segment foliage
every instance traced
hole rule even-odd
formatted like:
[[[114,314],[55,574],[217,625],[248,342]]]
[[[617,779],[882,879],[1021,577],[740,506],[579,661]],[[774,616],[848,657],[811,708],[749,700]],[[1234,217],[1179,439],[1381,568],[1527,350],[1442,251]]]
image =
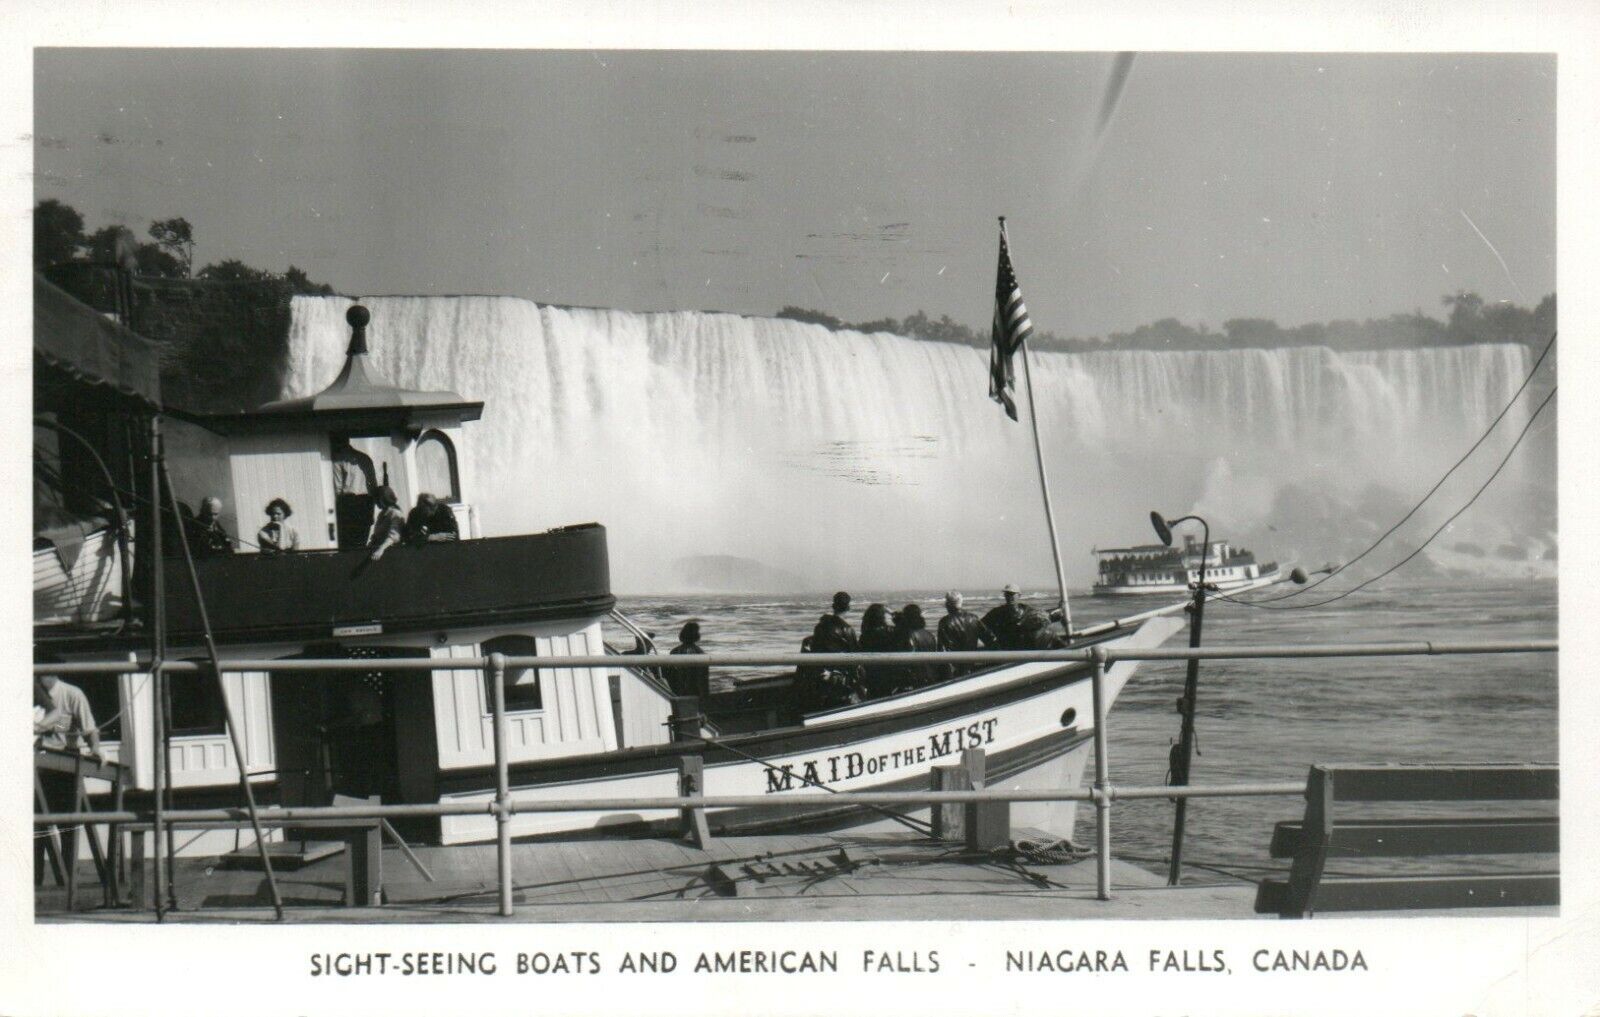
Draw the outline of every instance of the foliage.
[[[47,199],[35,207],[35,265],[79,299],[103,311],[115,306],[113,279],[104,267],[118,263],[118,246],[133,252],[135,263],[133,324],[136,331],[159,343],[164,397],[169,404],[195,412],[223,412],[251,408],[278,395],[286,363],[291,300],[298,294],[333,295],[333,286],[312,281],[304,270],[291,265],[280,275],[229,258],[207,265],[191,276],[195,238],[193,226],[181,217],[150,223],[150,241],[140,243],[124,225],[106,225],[85,236],[82,216],[65,203]]]
[[[85,244],[84,221],[80,213],[71,207],[55,199],[48,199],[38,203],[34,210],[34,232],[33,263],[36,269],[74,258]]]
[[[192,226],[185,218],[176,218],[152,222],[149,228],[149,234],[160,249],[168,254],[181,265],[183,277],[188,277],[192,269],[193,251],[194,243]]]
[[[1205,350],[1321,346],[1342,350],[1425,347],[1494,342],[1512,342],[1542,346],[1556,330],[1556,295],[1547,295],[1532,310],[1507,302],[1488,304],[1477,294],[1463,292],[1443,297],[1449,312],[1445,322],[1425,315],[1421,310],[1366,321],[1344,320],[1284,327],[1267,318],[1238,318],[1225,321],[1219,334],[1202,323],[1194,327],[1170,317],[1101,338],[1061,338],[1049,332],[1036,331],[1030,341],[1036,349],[1082,352],[1117,350]],[[990,339],[987,330],[980,332],[943,315],[936,320],[920,309],[899,322],[892,317],[853,325],[821,311],[787,305],[776,317],[822,325],[835,331],[886,332],[914,339],[987,347]]]
[[[220,262],[209,264],[199,271],[199,278],[214,282],[263,282],[273,278],[271,273],[246,265],[236,259],[227,259]]]

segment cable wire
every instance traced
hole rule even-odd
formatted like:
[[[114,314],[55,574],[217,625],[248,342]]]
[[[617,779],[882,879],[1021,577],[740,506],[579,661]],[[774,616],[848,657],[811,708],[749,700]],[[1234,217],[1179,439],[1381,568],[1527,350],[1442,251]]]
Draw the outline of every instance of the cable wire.
[[[1455,462],[1406,514],[1360,553],[1309,584],[1279,595],[1250,602],[1258,605],[1298,597],[1316,588],[1366,557],[1413,517],[1422,507],[1490,436],[1516,403],[1536,375],[1556,342],[1557,334],[1553,332],[1550,339],[1521,384],[1501,411],[1472,446]]]
[[[1307,604],[1293,604],[1274,607],[1269,603],[1255,601],[1239,600],[1221,593],[1216,594],[1215,598],[1244,606],[1266,610],[1294,610],[1321,607],[1345,598],[1386,577],[1410,562],[1461,515],[1470,508],[1501,473],[1542,412],[1556,395],[1557,388],[1553,387],[1536,409],[1492,473],[1465,504],[1450,516],[1412,552],[1391,567],[1348,590],[1325,599]]]

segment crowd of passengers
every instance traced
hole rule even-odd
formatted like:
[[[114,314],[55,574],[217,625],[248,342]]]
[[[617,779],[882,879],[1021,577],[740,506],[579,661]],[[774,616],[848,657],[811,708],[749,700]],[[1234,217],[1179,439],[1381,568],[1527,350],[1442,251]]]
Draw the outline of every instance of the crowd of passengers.
[[[860,634],[847,618],[853,599],[843,590],[833,595],[830,613],[821,615],[811,635],[802,641],[802,653],[880,653],[995,650],[1060,649],[1070,645],[1056,612],[1046,613],[1021,601],[1019,588],[1009,583],[1003,590],[1004,602],[981,617],[963,609],[963,594],[953,591],[945,593],[945,613],[931,632],[919,604],[911,603],[892,613],[883,603],[872,603],[862,612]],[[898,664],[888,660],[881,664],[798,668],[795,681],[795,702],[803,712],[863,702],[925,687],[971,672],[984,665],[928,663]],[[704,667],[664,668],[666,679],[678,695],[706,696],[709,691],[709,671]],[[703,654],[698,621],[685,623],[671,654]]]
[[[428,493],[421,493],[409,513],[404,512],[393,489],[386,485],[377,488],[369,537],[363,542],[372,560],[380,559],[388,549],[398,544],[419,544],[460,539],[458,524],[448,503]],[[202,499],[198,514],[181,509],[191,552],[199,558],[233,554],[238,543],[221,522],[222,500],[214,495]],[[287,500],[279,497],[268,502],[263,511],[267,521],[257,532],[253,547],[261,554],[268,555],[293,552],[300,549],[299,534],[289,521],[294,510]],[[168,548],[171,553],[178,553],[175,540]]]

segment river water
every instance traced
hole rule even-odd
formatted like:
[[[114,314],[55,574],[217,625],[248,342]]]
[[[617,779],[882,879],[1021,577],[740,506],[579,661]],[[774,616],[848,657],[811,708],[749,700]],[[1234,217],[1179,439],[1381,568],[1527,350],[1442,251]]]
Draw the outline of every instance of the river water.
[[[1505,655],[1202,662],[1197,714],[1200,755],[1192,766],[1192,782],[1302,781],[1313,762],[1557,761],[1557,656],[1551,653]],[[1205,646],[1241,644],[1548,639],[1557,637],[1557,584],[1546,580],[1434,579],[1406,582],[1393,577],[1379,591],[1366,591],[1322,607],[1274,611],[1213,601],[1205,613]],[[826,606],[826,596],[729,596],[624,597],[619,608],[670,646],[682,621],[699,618],[707,652],[794,651]],[[1115,784],[1162,784],[1179,719],[1174,705],[1183,688],[1184,663],[1146,662],[1109,714],[1109,769]],[[1302,815],[1299,798],[1198,799],[1189,806],[1184,853],[1186,866],[1216,866],[1247,875],[1264,865],[1273,822]],[[1170,850],[1172,806],[1164,801],[1115,803],[1113,830],[1116,855],[1157,866]],[[856,611],[876,600],[897,608],[915,600],[931,620],[943,614],[940,591],[853,590]],[[1164,603],[1077,597],[1073,617],[1080,626]],[[1279,606],[1319,600],[1348,587],[1340,577]],[[1080,810],[1079,843],[1093,841],[1092,810]],[[980,614],[999,600],[970,591],[967,606]],[[1049,594],[1031,590],[1033,602],[1044,606]],[[718,681],[736,681],[751,672],[730,672]],[[1188,637],[1180,632],[1169,645],[1182,645]]]

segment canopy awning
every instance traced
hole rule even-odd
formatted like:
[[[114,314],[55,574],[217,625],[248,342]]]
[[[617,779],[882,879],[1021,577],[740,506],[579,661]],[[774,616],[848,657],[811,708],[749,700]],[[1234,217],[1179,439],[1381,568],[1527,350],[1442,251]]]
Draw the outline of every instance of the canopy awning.
[[[36,273],[34,277],[34,351],[38,360],[69,375],[75,381],[103,387],[140,404],[152,412],[161,412],[158,346],[83,304]]]

